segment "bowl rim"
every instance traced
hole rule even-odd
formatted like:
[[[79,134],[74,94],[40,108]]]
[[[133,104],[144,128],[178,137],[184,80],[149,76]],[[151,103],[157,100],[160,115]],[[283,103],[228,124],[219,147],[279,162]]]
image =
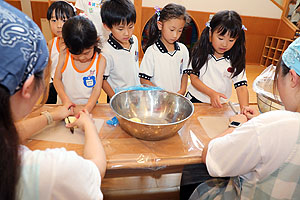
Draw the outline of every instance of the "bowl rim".
[[[155,91],[171,93],[172,94],[174,94],[183,98],[191,105],[192,110],[189,116],[186,117],[186,118],[179,121],[166,124],[157,124],[145,123],[133,121],[123,116],[116,112],[112,105],[113,100],[118,94],[127,92],[136,91],[144,91],[146,90],[124,90],[126,91],[121,91],[117,93],[110,99],[110,103],[109,103],[111,108],[117,116],[118,116],[124,119],[133,123],[144,125],[159,126],[166,126],[179,124],[189,119],[194,113],[194,106],[192,102],[189,99],[182,95],[177,93],[171,92],[164,90],[155,90]],[[151,91],[149,90],[148,90],[147,91]]]

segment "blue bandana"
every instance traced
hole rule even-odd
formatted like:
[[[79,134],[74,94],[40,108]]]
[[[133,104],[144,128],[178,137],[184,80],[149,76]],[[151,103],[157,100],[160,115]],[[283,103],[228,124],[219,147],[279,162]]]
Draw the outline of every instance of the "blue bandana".
[[[21,88],[27,79],[36,72],[43,71],[48,62],[48,51],[45,39],[39,28],[30,18],[20,11],[2,0],[0,0],[0,84],[6,87],[12,95]]]
[[[293,69],[294,69],[296,73],[300,76],[300,38],[298,38],[288,46],[288,47],[285,51],[282,56],[282,60],[288,68]]]

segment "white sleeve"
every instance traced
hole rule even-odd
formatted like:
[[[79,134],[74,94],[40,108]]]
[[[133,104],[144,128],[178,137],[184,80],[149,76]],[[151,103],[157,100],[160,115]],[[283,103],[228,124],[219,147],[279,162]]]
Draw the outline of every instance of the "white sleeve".
[[[86,12],[85,6],[85,2],[86,3],[88,2],[84,0],[76,0],[75,5],[75,7],[85,12]]]
[[[258,179],[263,179],[280,167],[283,162],[287,159],[295,144],[299,133],[300,118],[300,114],[282,110],[265,113],[247,122],[240,127],[235,129],[231,134],[212,140],[209,144],[206,160],[206,164],[210,175],[220,177],[243,175],[247,178],[249,178],[254,175]]]
[[[111,71],[113,68],[113,60],[112,56],[110,56],[107,52],[103,51],[102,52],[101,54],[105,57],[106,63],[105,71],[103,75],[104,76],[109,76]]]
[[[251,123],[244,123],[243,126],[236,129],[230,134],[213,140],[209,143],[208,148],[206,159],[206,163],[208,171],[211,176],[217,177],[221,177],[234,176],[244,174],[249,172],[253,168],[254,168],[261,159],[261,154],[257,136],[255,133],[255,129],[253,128]]]
[[[187,48],[183,43],[182,47],[183,51],[183,69],[182,67],[183,71],[187,69],[188,69],[189,61],[189,53]]]
[[[245,70],[243,70],[239,75],[235,76],[232,80],[234,84],[237,84],[241,82],[247,82],[247,79]]]
[[[150,77],[153,77],[154,75],[154,57],[153,52],[151,48],[153,48],[153,46],[150,46],[146,51],[146,53],[145,53],[140,66],[140,70],[139,72],[140,74],[144,74]]]
[[[79,156],[73,151],[67,151],[63,148],[58,149],[49,149],[44,152],[43,156],[43,160],[40,160],[40,166],[41,164],[40,172],[42,176],[40,178],[40,185],[46,188],[52,185],[51,195],[51,199],[103,199],[102,193],[100,189],[101,182],[101,178],[99,170],[93,162],[85,159]],[[53,180],[49,183],[49,180]]]

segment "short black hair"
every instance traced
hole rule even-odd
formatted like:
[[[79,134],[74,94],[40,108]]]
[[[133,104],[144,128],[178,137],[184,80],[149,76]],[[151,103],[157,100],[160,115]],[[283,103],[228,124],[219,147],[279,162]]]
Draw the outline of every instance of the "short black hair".
[[[97,46],[99,41],[98,38],[96,29],[93,23],[88,19],[84,17],[80,16],[76,16],[67,20],[64,24],[62,30],[62,34],[65,44],[69,50],[71,54],[77,55],[81,54],[84,50],[89,48],[93,46]]]
[[[133,4],[130,0],[108,0],[103,3],[103,4],[101,8],[101,15],[102,21],[107,27],[112,28],[113,25],[118,25],[124,23],[124,22],[128,24],[132,22],[136,24],[136,12],[135,8]]]
[[[69,3],[62,1],[55,1],[57,2],[53,2],[49,7],[47,11],[47,20],[50,21],[52,16],[51,16],[54,10],[55,10],[55,15],[56,19],[65,19],[65,16],[67,20],[68,19],[76,15],[76,13],[74,9]]]

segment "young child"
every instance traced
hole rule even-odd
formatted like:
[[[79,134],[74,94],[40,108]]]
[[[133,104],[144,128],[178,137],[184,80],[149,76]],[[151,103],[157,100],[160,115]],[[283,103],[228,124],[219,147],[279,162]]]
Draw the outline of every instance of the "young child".
[[[54,87],[53,82],[56,67],[58,63],[58,61],[59,53],[61,49],[65,50],[65,46],[62,37],[62,29],[63,25],[66,21],[68,19],[76,15],[76,11],[75,7],[71,4],[64,1],[56,1],[51,4],[47,11],[47,19],[49,22],[51,30],[52,33],[55,37],[48,42],[48,47],[50,54],[51,70],[50,68],[51,73],[48,99],[46,103],[49,104],[56,104],[57,100],[57,93]]]
[[[187,70],[189,59],[189,52],[184,44],[177,42],[181,35],[185,25],[190,18],[186,12],[185,7],[176,4],[170,3],[163,8],[161,12],[158,7],[156,9],[156,13],[149,22],[149,39],[144,49],[145,53],[140,68],[139,75],[141,83],[160,87],[168,91],[175,92],[184,95],[186,91],[188,77]]]
[[[107,94],[110,99],[115,93],[115,88],[121,88],[133,86],[140,84],[138,76],[139,65],[138,56],[138,42],[137,37],[133,35],[134,27],[136,20],[136,13],[135,8],[133,4],[130,0],[108,0],[103,3],[101,10],[101,15],[104,27],[111,32],[108,40],[103,46],[102,54],[106,59],[106,68],[103,79],[103,89]]]
[[[84,13],[94,24],[97,30],[98,35],[100,38],[102,45],[108,39],[109,33],[103,26],[102,21],[100,14],[102,3],[103,5],[104,0],[76,0],[75,6],[79,11],[80,13]]]
[[[187,97],[194,103],[209,103],[214,107],[220,108],[227,98],[230,98],[232,91],[232,81],[236,89],[237,94],[241,110],[242,110],[243,106],[247,106],[249,102],[245,69],[245,38],[244,29],[240,16],[234,11],[220,11],[213,16],[212,20],[208,23],[206,28],[202,32],[200,39],[195,45],[193,49],[190,63],[193,70],[190,75],[191,83],[188,87]]]
[[[63,104],[70,106],[74,104],[86,104],[85,107],[89,112],[93,109],[100,95],[102,85],[103,75],[105,68],[105,58],[101,56],[100,51],[97,46],[99,41],[95,27],[90,20],[81,16],[76,16],[71,18],[64,24],[63,31],[63,38],[67,48],[66,54],[60,54],[59,60],[54,79],[54,85]]]

